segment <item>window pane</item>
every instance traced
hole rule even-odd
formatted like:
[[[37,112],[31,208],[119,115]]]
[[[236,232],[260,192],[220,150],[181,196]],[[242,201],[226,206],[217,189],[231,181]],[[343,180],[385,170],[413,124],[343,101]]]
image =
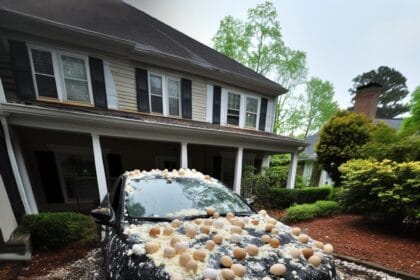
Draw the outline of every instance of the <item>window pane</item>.
[[[65,86],[67,95],[67,99],[70,100],[75,101],[90,102],[89,94],[88,85],[87,81],[81,81],[69,79],[65,79]]]
[[[51,53],[47,51],[43,51],[39,50],[31,49],[32,58],[34,66],[34,69],[36,73],[48,74],[49,75],[54,75]]]
[[[229,115],[227,117],[227,123],[233,125],[239,125],[239,116],[235,116]]]
[[[151,93],[155,95],[159,95],[162,96],[162,78],[158,76],[152,75],[150,75],[150,80],[151,86],[150,84],[151,92]]]
[[[73,78],[78,79],[87,80],[86,69],[84,60],[79,58],[71,57],[63,55],[61,58],[62,58],[62,64],[64,76],[66,78]]]
[[[179,87],[179,81],[177,81],[169,79],[168,82],[168,91],[169,97],[179,97],[179,92],[180,88]]]
[[[35,74],[36,81],[38,93],[39,96],[49,97],[53,98],[57,98],[58,97],[55,79],[54,77],[37,74]]]
[[[170,115],[179,116],[179,99],[175,98],[169,98],[169,113]]]
[[[228,96],[228,108],[230,109],[234,109],[239,110],[240,106],[240,95],[231,93],[229,93]]]
[[[154,112],[159,113],[163,113],[162,98],[162,97],[151,95],[151,111]]]
[[[245,125],[246,127],[255,128],[256,126],[256,122],[257,116],[256,114],[248,113],[246,115],[246,120]]]
[[[251,98],[247,98],[247,100],[246,111],[249,112],[257,113],[258,101],[257,99]]]

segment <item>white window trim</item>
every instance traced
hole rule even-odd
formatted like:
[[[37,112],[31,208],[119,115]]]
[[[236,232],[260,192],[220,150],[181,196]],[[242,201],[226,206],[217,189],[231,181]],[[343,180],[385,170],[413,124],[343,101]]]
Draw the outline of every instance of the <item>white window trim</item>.
[[[259,128],[260,109],[261,103],[261,98],[256,96],[248,95],[244,95],[244,127],[247,128],[252,129],[254,128],[258,130]],[[255,127],[247,127],[246,124],[246,115],[248,111],[246,110],[247,102],[247,98],[253,99],[257,100],[257,111],[255,112],[256,116],[256,122]],[[255,113],[251,112],[249,113],[253,113],[253,114]]]
[[[62,65],[61,59],[61,55],[73,57],[81,59],[84,61],[87,80],[88,86],[89,100],[89,104],[93,105],[93,94],[91,82],[89,63],[89,59],[87,55],[77,54],[73,52],[55,49],[56,48],[47,47],[29,43],[27,46],[27,50],[29,55],[31,71],[33,81],[36,95],[36,98],[48,98],[39,95],[35,74],[35,69],[31,50],[33,49],[42,51],[46,51],[51,53],[53,68],[54,76],[56,84],[58,100],[63,101],[81,103],[83,104],[88,102],[72,100],[67,99],[67,95],[65,87],[64,75]]]
[[[238,120],[238,124],[237,126],[241,127],[241,114],[243,102],[242,94],[235,91],[229,90],[227,92],[226,109],[226,124],[228,125],[235,126],[237,125],[231,124],[228,123],[228,118],[229,112],[228,114],[229,108],[229,94],[238,95],[239,97],[239,104],[238,115],[239,119]]]
[[[181,118],[182,116],[182,101],[181,84],[181,80],[180,78],[173,75],[165,74],[153,71],[147,70],[148,76],[148,87],[149,103],[150,113],[153,114],[163,115],[164,116],[176,118]],[[151,97],[152,96],[150,78],[151,75],[157,76],[161,77],[162,81],[162,114],[158,112],[152,112],[152,108]],[[179,115],[170,115],[169,112],[169,102],[168,81],[170,80],[177,81],[179,85]]]

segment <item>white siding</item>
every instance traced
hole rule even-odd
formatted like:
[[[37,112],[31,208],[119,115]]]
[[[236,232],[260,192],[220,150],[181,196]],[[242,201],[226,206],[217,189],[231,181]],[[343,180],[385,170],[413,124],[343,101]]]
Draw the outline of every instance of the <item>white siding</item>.
[[[196,79],[192,78],[192,119],[197,121],[201,121],[205,122],[206,120],[207,95],[206,93],[207,91],[207,87],[205,81],[200,79]]]
[[[107,107],[110,109],[118,109],[118,98],[114,80],[110,68],[110,64],[107,60],[103,62],[104,70],[105,83],[106,89],[107,103]]]
[[[2,233],[2,237],[5,241],[9,240],[9,238],[12,232],[16,229],[17,225],[17,223],[6,191],[1,175],[0,176],[0,216],[2,223],[1,221],[0,226]]]
[[[227,123],[227,108],[228,98],[228,94],[226,89],[222,88],[221,95],[221,104],[220,121],[221,125],[226,125]]]
[[[135,84],[135,69],[133,65],[127,61],[114,58],[108,59],[109,61],[111,71],[114,80],[118,98],[118,109],[122,110],[137,111],[137,100]]]

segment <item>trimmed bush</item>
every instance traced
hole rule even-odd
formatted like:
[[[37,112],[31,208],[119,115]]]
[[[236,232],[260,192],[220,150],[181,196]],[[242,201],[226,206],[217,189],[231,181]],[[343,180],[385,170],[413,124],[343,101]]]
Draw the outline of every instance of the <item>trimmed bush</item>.
[[[94,221],[91,217],[82,214],[70,212],[58,212],[56,213],[42,213],[34,215],[28,215],[24,217],[22,227],[23,231],[31,233],[32,242],[35,248],[41,250],[48,250],[62,247],[73,241],[81,240],[87,243],[95,241],[96,237],[96,225]]]
[[[282,209],[287,208],[294,204],[313,203],[319,200],[327,200],[330,196],[332,192],[333,187],[309,187],[305,188],[297,189],[292,189],[276,188],[268,189],[265,193],[258,197],[258,201],[257,202],[265,207],[278,209]]]
[[[317,201],[316,203],[310,204],[297,204],[288,208],[284,220],[288,222],[295,222],[299,221],[308,220],[318,217],[327,217],[340,212],[340,206],[337,202],[333,201]]]

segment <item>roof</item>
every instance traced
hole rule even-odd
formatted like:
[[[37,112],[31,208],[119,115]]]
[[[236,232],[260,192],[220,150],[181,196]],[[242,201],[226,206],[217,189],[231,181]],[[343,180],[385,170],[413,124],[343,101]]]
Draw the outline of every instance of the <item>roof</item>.
[[[74,1],[62,0],[44,0],[40,1],[26,0],[0,0],[1,4],[0,12],[12,13],[16,16],[20,15],[40,18],[46,20],[51,24],[55,22],[63,25],[75,27],[81,30],[86,30],[135,43],[135,49],[178,58],[188,62],[217,72],[221,70],[265,84],[276,90],[277,95],[287,92],[283,87],[260,74],[232,59],[193,39],[140,10],[120,0],[88,0],[78,1],[76,6]]]
[[[373,121],[376,123],[381,122],[387,123],[386,124],[392,128],[393,128],[398,131],[401,127],[402,125],[403,119],[399,118],[400,119],[383,119],[377,118]]]

